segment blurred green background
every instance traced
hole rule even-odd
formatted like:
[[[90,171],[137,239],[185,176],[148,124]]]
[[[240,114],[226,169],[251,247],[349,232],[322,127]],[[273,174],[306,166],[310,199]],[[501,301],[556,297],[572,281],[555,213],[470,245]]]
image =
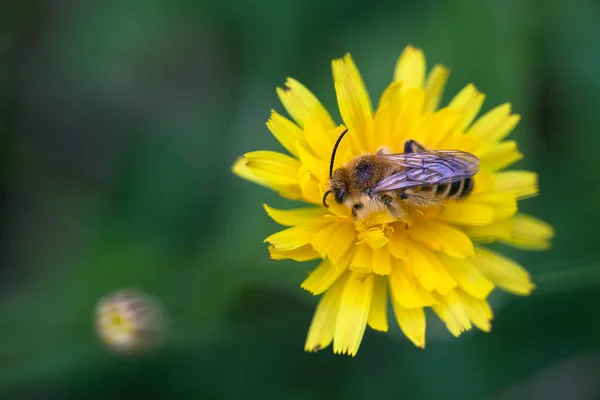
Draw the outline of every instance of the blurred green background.
[[[454,398],[463,399],[600,399],[600,254],[598,246],[600,215],[600,10],[596,1],[412,1],[260,0],[8,1],[0,5],[0,398],[5,399],[122,398],[277,399]],[[254,149],[281,149],[264,126],[272,108],[283,112],[274,90],[290,75],[307,85],[338,118],[329,61],[351,51],[375,100],[389,82],[398,56],[407,43],[424,49],[429,67],[440,62],[453,69],[444,101],[470,81],[487,95],[484,111],[508,100],[523,118],[513,135],[527,157],[515,167],[540,171],[541,196],[522,202],[522,209],[550,222],[558,230],[551,252],[534,253],[499,247],[530,270],[538,288],[530,298],[511,297],[495,291],[491,299],[496,316],[491,334],[473,331],[455,340],[435,317],[428,319],[427,350],[416,349],[394,327],[389,335],[368,331],[356,359],[334,355],[331,348],[316,354],[303,353],[304,340],[317,300],[298,286],[314,263],[271,262],[263,239],[280,228],[264,214],[262,203],[285,208],[291,205],[274,193],[233,176],[229,168],[237,156]],[[105,350],[96,338],[93,321],[95,303],[107,293],[132,286],[161,298],[169,317],[169,338],[157,353],[122,358]]]

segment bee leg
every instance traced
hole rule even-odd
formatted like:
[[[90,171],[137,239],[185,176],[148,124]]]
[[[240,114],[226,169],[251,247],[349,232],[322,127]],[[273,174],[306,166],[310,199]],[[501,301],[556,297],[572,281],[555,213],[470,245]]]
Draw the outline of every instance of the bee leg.
[[[357,203],[353,205],[352,210],[352,214],[353,218],[357,219],[357,210],[363,208],[363,204],[359,203]]]
[[[376,155],[392,154],[392,150],[387,146],[380,146],[382,147],[378,148]]]
[[[387,209],[393,216],[397,217],[398,212],[394,206],[392,197],[388,195],[382,195],[381,197],[381,201],[383,202]]]
[[[404,153],[413,153],[418,152],[425,151],[424,146],[423,148],[420,144],[413,140],[407,140],[405,143],[404,149]]]

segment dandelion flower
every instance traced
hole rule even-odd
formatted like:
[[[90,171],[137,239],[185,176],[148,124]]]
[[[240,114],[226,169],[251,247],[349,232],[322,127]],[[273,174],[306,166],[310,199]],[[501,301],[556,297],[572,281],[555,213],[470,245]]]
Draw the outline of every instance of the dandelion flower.
[[[96,323],[97,333],[110,350],[120,353],[135,353],[148,350],[157,347],[163,336],[164,321],[161,310],[157,302],[146,295],[136,290],[120,290],[104,297],[99,301],[96,311]]]
[[[312,93],[296,80],[289,78],[277,93],[291,120],[273,111],[266,126],[289,154],[258,150],[246,154],[233,165],[233,172],[243,178],[276,191],[283,197],[309,204],[301,208],[284,210],[263,206],[273,220],[287,228],[268,237],[270,257],[274,260],[290,259],[302,262],[317,259],[322,260],[300,286],[313,294],[321,296],[307,335],[305,351],[316,351],[333,344],[334,353],[356,355],[367,326],[378,331],[388,331],[388,304],[392,304],[393,314],[401,330],[414,345],[424,349],[426,325],[425,308],[431,308],[455,337],[474,326],[487,333],[493,316],[487,297],[496,287],[516,295],[528,295],[534,287],[527,271],[514,261],[484,247],[484,243],[501,242],[521,249],[541,250],[549,247],[553,229],[541,220],[518,212],[518,200],[538,194],[537,173],[521,170],[503,171],[522,157],[515,140],[505,140],[519,121],[520,116],[512,113],[510,104],[499,105],[477,118],[485,96],[471,84],[467,85],[444,108],[439,105],[450,72],[445,66],[435,65],[427,75],[424,54],[410,45],[401,54],[395,67],[393,81],[382,94],[375,110],[357,67],[349,55],[332,62],[334,84],[339,110],[345,124],[337,126],[329,113]],[[334,202],[327,208],[321,203],[328,186],[331,152],[338,135],[347,128],[349,132],[337,151],[335,169],[360,155],[373,154],[383,147],[402,154],[406,140],[414,140],[427,149],[461,150],[478,156],[481,170],[473,177],[473,191],[462,201],[444,200],[442,207],[427,211],[406,209],[401,218],[393,218],[387,213],[374,213],[366,218],[354,218],[349,208]]]

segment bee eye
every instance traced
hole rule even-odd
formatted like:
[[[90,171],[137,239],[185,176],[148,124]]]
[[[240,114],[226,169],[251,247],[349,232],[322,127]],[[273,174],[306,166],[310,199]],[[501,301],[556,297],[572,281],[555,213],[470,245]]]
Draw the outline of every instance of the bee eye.
[[[341,189],[341,190],[336,191],[334,195],[335,199],[338,204],[343,204],[343,202],[345,194],[345,190]]]

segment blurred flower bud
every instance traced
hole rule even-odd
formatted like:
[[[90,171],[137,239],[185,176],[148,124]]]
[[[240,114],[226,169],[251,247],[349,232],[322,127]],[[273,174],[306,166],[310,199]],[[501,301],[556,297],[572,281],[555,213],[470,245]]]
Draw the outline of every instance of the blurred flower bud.
[[[115,292],[106,296],[99,301],[96,311],[96,327],[98,335],[108,347],[115,352],[128,354],[144,352],[156,348],[161,344],[165,330],[163,314],[158,302],[140,291],[128,289]]]

